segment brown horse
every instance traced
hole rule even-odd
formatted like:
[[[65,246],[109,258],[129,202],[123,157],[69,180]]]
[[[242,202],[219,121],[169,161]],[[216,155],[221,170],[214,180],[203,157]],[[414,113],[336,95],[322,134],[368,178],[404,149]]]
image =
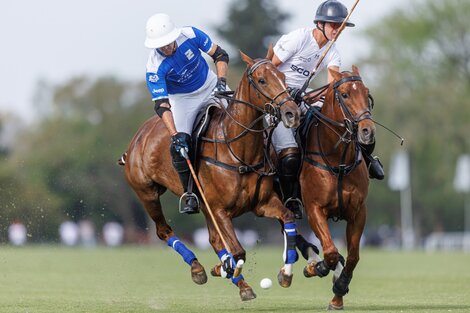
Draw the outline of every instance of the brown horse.
[[[206,218],[211,245],[222,261],[211,270],[213,275],[231,278],[233,283],[239,288],[242,301],[257,297],[252,289],[244,280],[242,275],[235,277],[230,271],[239,260],[245,261],[245,251],[236,236],[232,222],[233,218],[250,211],[257,215],[278,219],[284,228],[288,246],[285,255],[285,264],[280,273],[282,286],[288,286],[292,277],[289,269],[297,259],[295,248],[295,224],[293,214],[283,206],[277,195],[273,190],[272,173],[265,157],[265,148],[263,144],[263,122],[265,115],[272,114],[274,119],[279,119],[288,127],[298,127],[300,119],[300,111],[286,89],[283,75],[269,60],[273,49],[269,49],[267,59],[253,60],[241,52],[242,59],[247,64],[247,68],[238,87],[226,109],[217,109],[212,118],[200,146],[200,157],[197,166],[197,176],[210,208],[202,205],[202,210]],[[125,173],[128,182],[134,190],[152,219],[155,223],[157,236],[178,252],[190,266],[193,281],[201,285],[207,281],[205,270],[196,257],[177,237],[165,219],[159,197],[168,189],[177,195],[181,195],[183,191],[176,172],[171,164],[170,148],[170,137],[161,119],[156,115],[144,123],[135,135],[128,148],[125,165]],[[225,256],[229,256],[228,265]]]
[[[333,82],[327,86],[327,92],[321,112],[311,106],[299,130],[303,143],[304,160],[300,175],[302,197],[310,226],[320,241],[323,249],[324,261],[311,251],[309,261],[304,271],[305,277],[326,276],[330,270],[335,270],[333,287],[334,297],[330,302],[329,309],[343,309],[343,296],[349,291],[348,287],[359,258],[359,246],[366,220],[366,202],[369,182],[368,171],[360,153],[360,145],[373,143],[375,139],[375,124],[371,119],[372,99],[360,76],[357,67],[353,66],[351,72],[340,73],[330,70],[334,78]],[[347,259],[344,266],[344,259],[339,253],[333,242],[328,225],[329,218],[346,220]]]

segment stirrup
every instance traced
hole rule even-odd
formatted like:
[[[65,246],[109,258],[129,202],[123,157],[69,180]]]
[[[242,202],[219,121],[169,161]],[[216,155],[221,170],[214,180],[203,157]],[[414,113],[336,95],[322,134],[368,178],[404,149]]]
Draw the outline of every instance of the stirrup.
[[[179,200],[179,213],[183,213],[192,214],[199,213],[200,202],[196,194],[190,192],[186,192],[182,194]],[[186,202],[188,198],[190,196],[194,198],[196,200],[197,204],[196,208],[194,210],[193,208],[187,209]]]
[[[303,217],[303,213],[301,212],[305,209],[301,200],[295,197],[290,197],[284,202],[284,206],[290,210],[294,213],[295,219],[302,219]],[[294,203],[298,204],[298,206],[293,208],[289,207],[288,204],[290,203]]]

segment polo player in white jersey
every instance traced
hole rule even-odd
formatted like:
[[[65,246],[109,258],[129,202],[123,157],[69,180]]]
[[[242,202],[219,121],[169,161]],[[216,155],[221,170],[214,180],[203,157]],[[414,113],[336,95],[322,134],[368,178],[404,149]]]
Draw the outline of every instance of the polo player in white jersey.
[[[327,0],[318,7],[314,21],[316,28],[301,28],[282,36],[276,44],[274,48],[273,64],[277,66],[279,70],[285,74],[287,84],[291,90],[291,95],[301,107],[303,113],[305,113],[307,104],[302,101],[302,96],[299,91],[309,77],[312,71],[328,46],[328,42],[336,37],[341,25],[349,13],[347,9],[341,2],[334,0]],[[296,218],[302,218],[302,204],[299,198],[299,192],[298,173],[300,165],[300,153],[291,128],[287,130],[281,122],[273,132],[272,141],[280,161],[278,173],[283,199],[286,206],[294,212]],[[383,179],[384,175],[382,166],[378,158],[370,156],[374,149],[375,143],[361,147],[369,170],[370,178]],[[315,77],[317,73],[326,68],[338,71],[341,65],[341,58],[335,44],[333,44],[315,73]],[[328,82],[332,82],[333,78],[328,72]],[[353,27],[353,23],[346,21],[346,26]],[[316,103],[316,105],[321,107],[322,103]]]

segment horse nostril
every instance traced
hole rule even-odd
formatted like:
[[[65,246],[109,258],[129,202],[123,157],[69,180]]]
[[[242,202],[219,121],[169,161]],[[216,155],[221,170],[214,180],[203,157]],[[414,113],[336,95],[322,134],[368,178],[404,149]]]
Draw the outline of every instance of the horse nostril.
[[[368,136],[370,132],[368,128],[363,128],[362,133],[363,131],[363,135]]]
[[[291,112],[286,112],[286,114],[285,115],[288,120],[292,120],[294,118],[294,114]]]

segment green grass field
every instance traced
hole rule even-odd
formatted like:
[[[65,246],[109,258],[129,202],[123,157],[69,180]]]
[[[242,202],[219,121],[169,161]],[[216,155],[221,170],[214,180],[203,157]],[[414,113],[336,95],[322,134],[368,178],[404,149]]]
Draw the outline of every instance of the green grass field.
[[[0,246],[0,313],[79,312],[205,312],[323,312],[331,298],[331,277],[305,279],[302,274],[304,259],[295,264],[293,285],[286,290],[277,285],[276,276],[281,264],[281,248],[257,248],[248,251],[248,258],[243,275],[259,296],[256,300],[241,303],[238,293],[238,289],[227,280],[210,277],[207,283],[201,286],[194,284],[190,278],[189,268],[176,253],[166,247],[127,247],[116,249],[73,249],[50,246],[30,246],[17,248]],[[423,252],[396,252],[364,250],[348,294],[345,298],[345,310],[352,312],[470,312],[470,254],[445,252],[438,254],[427,254]],[[195,251],[208,272],[217,261],[215,255],[209,251]],[[264,290],[259,287],[259,280],[264,277],[272,278],[274,285],[271,289]]]

